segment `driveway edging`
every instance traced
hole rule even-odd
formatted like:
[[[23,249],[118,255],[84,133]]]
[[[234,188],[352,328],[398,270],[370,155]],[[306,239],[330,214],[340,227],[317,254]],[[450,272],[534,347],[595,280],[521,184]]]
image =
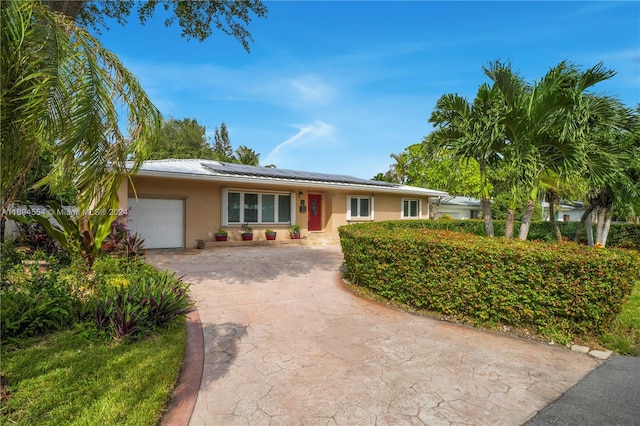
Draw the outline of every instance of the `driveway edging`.
[[[185,426],[189,423],[197,398],[203,373],[204,359],[204,338],[199,314],[194,305],[194,310],[187,315],[186,343],[181,371],[166,412],[162,420],[161,425],[168,426]]]

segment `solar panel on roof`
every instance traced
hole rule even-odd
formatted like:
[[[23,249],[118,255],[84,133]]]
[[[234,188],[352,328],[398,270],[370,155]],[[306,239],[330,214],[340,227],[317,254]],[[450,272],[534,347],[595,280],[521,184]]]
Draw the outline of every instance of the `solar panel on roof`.
[[[321,173],[299,171],[273,168],[268,168],[229,163],[202,161],[202,166],[212,171],[223,174],[266,177],[299,180],[346,183],[390,187],[397,186],[391,183],[372,180],[368,180],[344,175],[337,175]]]

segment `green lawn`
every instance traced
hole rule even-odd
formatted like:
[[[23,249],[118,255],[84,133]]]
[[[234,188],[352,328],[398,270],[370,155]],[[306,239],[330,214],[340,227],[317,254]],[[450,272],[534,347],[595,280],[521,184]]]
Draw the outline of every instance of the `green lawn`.
[[[602,337],[603,343],[609,348],[623,354],[640,355],[640,282],[635,285],[634,290],[622,307],[621,311],[616,319],[610,327],[610,331]]]
[[[80,334],[69,331],[57,332],[43,337],[23,340],[18,347],[2,344],[1,370],[10,394],[9,399],[0,403],[0,424],[45,425],[79,424],[88,425],[156,425],[160,420],[179,373],[186,341],[186,323],[182,322],[140,341],[116,345],[104,340],[87,339]]]

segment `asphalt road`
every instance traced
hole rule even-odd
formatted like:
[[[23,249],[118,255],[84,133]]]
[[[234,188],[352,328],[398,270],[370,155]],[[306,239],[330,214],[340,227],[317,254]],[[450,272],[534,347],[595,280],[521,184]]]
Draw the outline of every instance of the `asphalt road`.
[[[562,395],[555,401],[543,409],[525,424],[526,426],[567,425],[594,426],[635,426],[640,425],[640,357],[615,356],[596,369]]]

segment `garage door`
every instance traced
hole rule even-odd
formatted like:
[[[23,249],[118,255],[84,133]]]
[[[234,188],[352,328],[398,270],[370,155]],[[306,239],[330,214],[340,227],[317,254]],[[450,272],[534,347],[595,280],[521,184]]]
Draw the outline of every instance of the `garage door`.
[[[128,227],[132,233],[138,233],[145,241],[145,248],[180,248],[184,247],[184,237],[185,233],[184,226],[184,200],[166,199],[159,199],[129,198],[128,203],[129,209],[129,214]]]

